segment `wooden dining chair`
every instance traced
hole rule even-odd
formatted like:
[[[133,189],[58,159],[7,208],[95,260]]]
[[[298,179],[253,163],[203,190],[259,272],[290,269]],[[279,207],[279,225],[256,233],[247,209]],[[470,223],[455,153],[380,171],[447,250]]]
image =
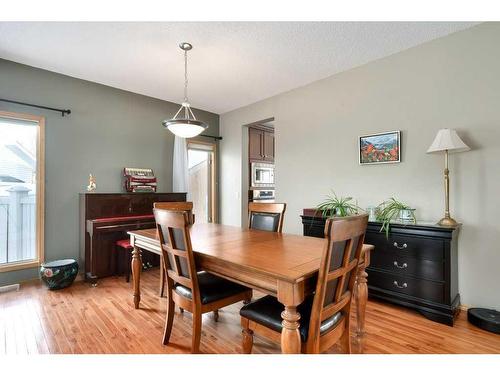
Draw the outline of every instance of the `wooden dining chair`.
[[[250,202],[248,206],[249,216],[249,228],[253,229],[277,232],[281,233],[282,231],[284,215],[286,208],[286,203],[268,203]]]
[[[173,323],[175,304],[192,313],[193,320],[192,353],[198,353],[201,337],[202,314],[251,298],[252,290],[244,286],[232,282],[204,271],[197,272],[189,231],[189,217],[187,211],[171,211],[155,208],[154,212],[163,258],[164,266],[167,271],[167,310],[163,341],[164,346],[169,343]]]
[[[351,353],[350,336],[350,320],[351,302],[357,268],[360,258],[368,220],[368,214],[343,218],[328,219],[325,226],[325,247],[320,265],[315,293],[309,296],[305,300],[297,309],[301,317],[299,331],[302,344],[301,349],[302,353],[319,353],[325,351],[340,340],[346,353]],[[244,353],[251,353],[253,344],[253,336],[254,332],[270,339],[280,342],[282,326],[281,314],[285,308],[274,296],[267,296],[244,306],[240,311],[242,328],[242,344]]]
[[[195,218],[193,212],[193,202],[154,202],[153,205],[154,208],[170,210],[175,211],[187,211],[190,225],[194,224]],[[163,266],[163,262],[160,258],[160,297],[163,297],[164,293],[165,279],[166,271]]]

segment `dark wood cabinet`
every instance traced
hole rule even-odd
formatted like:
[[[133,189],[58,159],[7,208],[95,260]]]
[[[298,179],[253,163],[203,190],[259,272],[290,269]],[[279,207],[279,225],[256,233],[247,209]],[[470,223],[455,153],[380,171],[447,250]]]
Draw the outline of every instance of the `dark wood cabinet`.
[[[249,128],[249,160],[262,160],[263,156],[263,140],[262,142],[263,131],[259,129],[253,128]]]
[[[261,161],[273,163],[274,161],[275,150],[274,133],[274,129],[267,127],[249,127],[249,161]]]
[[[274,154],[275,156],[274,147],[274,131],[264,131],[263,134],[263,160],[265,161],[274,162]]]
[[[381,230],[381,223],[375,222],[369,222],[366,235],[365,242],[374,245],[375,249],[371,253],[370,265],[367,269],[369,297],[380,299],[417,310],[429,319],[452,326],[454,319],[459,310],[460,298],[458,292],[458,263],[457,244],[459,227],[451,228],[443,227],[431,224],[427,225],[414,225],[392,224],[388,238]],[[323,237],[325,220],[315,213],[314,209],[306,209],[302,217],[303,233],[308,236]]]

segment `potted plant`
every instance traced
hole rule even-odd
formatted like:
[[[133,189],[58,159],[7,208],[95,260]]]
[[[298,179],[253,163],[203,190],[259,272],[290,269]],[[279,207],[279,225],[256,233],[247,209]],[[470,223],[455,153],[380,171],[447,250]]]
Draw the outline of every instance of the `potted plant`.
[[[415,210],[409,206],[399,201],[394,198],[390,198],[380,204],[377,208],[377,220],[382,222],[382,226],[380,230],[381,231],[385,230],[387,238],[389,234],[390,226],[391,221],[398,221],[402,223],[416,223]]]
[[[353,198],[351,197],[337,197],[336,193],[332,190],[332,194],[328,195],[326,199],[316,206],[316,210],[321,212],[323,218],[342,217],[352,215],[358,213],[360,209],[356,204],[352,202]]]

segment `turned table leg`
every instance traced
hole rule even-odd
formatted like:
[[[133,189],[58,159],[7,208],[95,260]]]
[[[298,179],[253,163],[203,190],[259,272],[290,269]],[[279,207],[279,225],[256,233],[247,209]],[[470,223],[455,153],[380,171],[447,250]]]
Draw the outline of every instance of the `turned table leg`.
[[[131,264],[133,280],[134,288],[134,308],[138,310],[141,297],[140,294],[140,276],[142,268],[142,263],[141,250],[135,245],[132,254],[132,260]]]
[[[367,277],[368,275],[365,270],[365,266],[361,265],[358,270],[356,285],[356,290],[355,292],[356,296],[355,300],[356,300],[357,326],[356,331],[357,335],[362,336],[365,332],[365,317],[366,307],[368,296]]]
[[[281,345],[282,353],[289,354],[297,354],[301,352],[301,342],[299,330],[299,325],[300,315],[297,311],[296,306],[285,306],[285,310],[282,312],[281,316],[283,319],[282,325],[283,327],[281,337]]]

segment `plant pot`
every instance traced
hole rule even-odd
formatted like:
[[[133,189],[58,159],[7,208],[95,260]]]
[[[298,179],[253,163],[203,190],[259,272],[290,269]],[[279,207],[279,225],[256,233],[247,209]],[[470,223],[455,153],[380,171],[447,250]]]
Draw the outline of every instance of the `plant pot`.
[[[54,290],[61,289],[65,288],[71,285],[75,279],[78,273],[78,264],[75,260],[71,259],[65,259],[61,260],[58,260],[42,264],[40,268],[40,274],[41,278],[50,290]]]
[[[414,215],[415,209],[401,209],[399,212],[399,221],[401,221],[403,223],[407,223],[414,222]]]

